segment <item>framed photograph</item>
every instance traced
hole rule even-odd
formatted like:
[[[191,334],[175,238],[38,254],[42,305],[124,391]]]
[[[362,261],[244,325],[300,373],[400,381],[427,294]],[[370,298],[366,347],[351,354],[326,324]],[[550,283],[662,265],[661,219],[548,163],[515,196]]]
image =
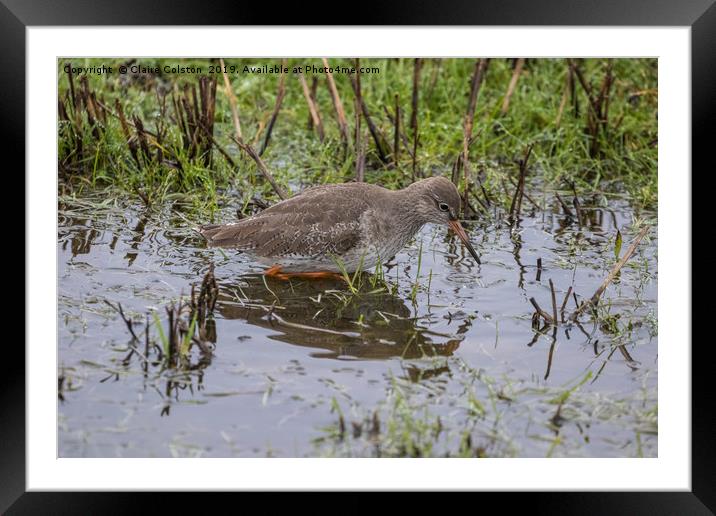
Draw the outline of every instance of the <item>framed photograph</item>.
[[[26,171],[26,346],[14,350],[2,404],[0,508],[10,514],[142,509],[147,502],[120,491],[386,490],[529,491],[541,512],[708,513],[713,510],[713,448],[705,382],[707,360],[691,341],[691,167],[703,151],[716,83],[712,73],[716,8],[708,1],[658,6],[642,1],[621,7],[555,2],[524,5],[462,5],[382,11],[380,24],[362,13],[351,27],[286,11],[294,26],[253,26],[276,18],[267,5],[235,13],[232,4],[142,5],[138,2],[34,5],[4,0],[0,12],[5,91],[1,101],[8,149],[26,149],[17,167]]]

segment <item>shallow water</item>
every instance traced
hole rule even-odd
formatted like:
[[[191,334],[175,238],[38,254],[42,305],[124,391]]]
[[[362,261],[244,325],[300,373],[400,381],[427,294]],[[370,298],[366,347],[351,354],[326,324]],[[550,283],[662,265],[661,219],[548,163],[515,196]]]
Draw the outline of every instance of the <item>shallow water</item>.
[[[570,285],[581,299],[592,295],[614,264],[614,240],[617,228],[624,235],[623,254],[635,234],[631,207],[622,199],[583,201],[588,223],[583,228],[563,215],[550,199],[547,211],[525,210],[520,222],[511,228],[504,220],[466,226],[483,262],[479,267],[446,229],[427,225],[385,270],[386,281],[397,291],[352,295],[341,281],[265,281],[257,264],[235,252],[210,249],[170,210],[149,210],[131,201],[107,200],[97,195],[60,202],[58,233],[59,300],[58,310],[60,398],[59,405],[59,455],[64,457],[265,456],[366,455],[372,452],[357,438],[350,442],[318,441],[337,420],[336,403],[351,423],[380,410],[383,419],[395,414],[385,402],[395,385],[440,418],[445,430],[435,443],[434,454],[444,454],[466,430],[489,456],[657,456],[656,425],[643,415],[656,413],[657,359],[657,244],[655,227],[604,295],[601,308],[619,317],[594,323],[585,315],[581,326],[568,323],[540,334],[533,331],[531,296],[551,313],[550,278],[556,287],[558,308]],[[199,285],[212,262],[220,291],[215,313],[216,342],[212,356],[195,358],[190,368],[174,371],[145,366],[137,355],[126,360],[130,335],[120,316],[104,302],[121,303],[139,333],[152,310],[164,321],[164,306]],[[585,379],[559,410],[553,399]],[[471,419],[472,396],[481,401],[485,414]],[[218,219],[232,221],[235,208],[227,207]],[[567,313],[574,309],[574,299],[567,300]],[[641,213],[639,217],[655,219],[655,213]],[[413,289],[420,266],[419,288]]]

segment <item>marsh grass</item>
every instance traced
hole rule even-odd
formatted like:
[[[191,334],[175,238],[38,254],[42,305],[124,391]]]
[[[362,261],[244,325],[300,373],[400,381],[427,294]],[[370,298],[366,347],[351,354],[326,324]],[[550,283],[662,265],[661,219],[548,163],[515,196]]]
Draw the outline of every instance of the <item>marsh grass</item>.
[[[106,304],[120,315],[131,337],[128,347],[130,352],[124,361],[127,365],[134,354],[143,361],[145,372],[148,365],[159,366],[163,369],[182,369],[191,368],[192,348],[197,348],[203,358],[211,355],[212,345],[216,340],[213,313],[218,293],[218,288],[214,277],[213,266],[210,266],[203,279],[198,292],[192,287],[191,294],[188,298],[182,295],[176,300],[172,300],[164,306],[166,314],[166,331],[158,310],[151,310],[152,325],[149,321],[150,314],[146,315],[143,339],[135,332],[135,322],[131,315],[126,315],[121,304],[114,305],[105,299]],[[144,352],[139,351],[138,346],[144,343]]]
[[[454,399],[446,411],[445,399],[449,394],[427,390],[423,384],[409,381],[404,377],[392,375],[385,399],[375,406],[362,406],[351,402],[349,410],[333,397],[331,410],[336,416],[334,422],[322,428],[321,434],[312,442],[319,456],[364,457],[516,457],[520,452],[519,442],[526,437],[540,443],[544,457],[563,456],[578,456],[584,443],[581,428],[601,419],[630,430],[635,438],[624,445],[624,456],[644,457],[643,437],[656,435],[658,411],[652,390],[643,389],[641,395],[622,397],[582,391],[584,387],[593,376],[591,370],[563,386],[537,387],[515,384],[508,378],[491,378],[482,370],[471,367],[459,358],[452,357],[447,359],[463,391],[451,394]],[[516,435],[509,423],[516,417],[529,417],[535,420],[526,436]]]
[[[511,200],[503,187],[518,175],[516,166],[525,147],[532,145],[531,174],[554,188],[572,182],[580,192],[624,191],[637,206],[653,206],[657,199],[657,61],[653,59],[591,59],[583,60],[529,59],[523,62],[506,111],[502,107],[516,71],[513,59],[490,59],[475,99],[473,132],[468,151],[468,184],[486,206],[496,201],[506,208]],[[231,100],[223,87],[210,96],[216,78],[205,75],[136,74],[76,77],[72,79],[58,67],[59,102],[58,151],[60,177],[65,187],[76,191],[109,184],[141,196],[148,203],[162,203],[173,193],[181,193],[197,213],[210,215],[226,203],[244,205],[253,197],[276,201],[276,193],[234,142]],[[398,149],[391,149],[389,161],[370,138],[365,143],[365,180],[396,189],[409,184],[414,176],[448,175],[457,157],[465,153],[463,126],[475,61],[468,59],[423,60],[416,84],[412,59],[362,59],[360,65],[377,67],[381,73],[360,75],[360,95],[380,143],[398,142]],[[345,140],[333,108],[332,94],[323,74],[307,75],[306,80],[317,79],[315,103],[323,117],[325,137],[322,141],[307,125],[309,106],[297,76],[243,73],[227,75],[235,97],[244,140],[258,149],[260,142],[267,142],[262,158],[280,187],[294,192],[308,184],[350,181],[355,175],[353,144]],[[359,108],[349,74],[335,74],[332,78],[349,122],[357,119],[352,111]],[[187,143],[187,113],[195,113],[195,127],[210,123],[211,133],[201,144]],[[412,98],[414,84],[418,89],[418,103],[411,110],[419,124],[394,124],[396,112],[409,110],[399,100]],[[138,64],[156,66],[181,64],[208,67],[214,60],[139,59]],[[226,66],[273,64],[271,60],[227,59]],[[72,59],[72,65],[101,64],[109,60]],[[406,126],[420,134],[414,153]],[[288,67],[321,61],[288,59]],[[351,60],[333,59],[330,64],[353,65]],[[577,69],[592,96],[575,79]],[[202,100],[193,103],[192,91]],[[203,106],[204,98],[216,106]],[[464,177],[458,185],[464,190]]]

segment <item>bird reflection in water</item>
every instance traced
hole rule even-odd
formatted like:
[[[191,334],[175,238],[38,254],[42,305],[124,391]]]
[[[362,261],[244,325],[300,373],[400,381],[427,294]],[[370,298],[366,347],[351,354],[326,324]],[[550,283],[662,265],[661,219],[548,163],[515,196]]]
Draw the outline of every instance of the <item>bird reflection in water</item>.
[[[437,356],[451,356],[458,348],[464,336],[440,334],[420,325],[420,319],[414,317],[412,311],[401,298],[384,291],[351,295],[345,292],[345,284],[339,281],[327,280],[282,281],[258,276],[245,276],[233,282],[220,282],[216,311],[225,319],[238,319],[259,327],[277,330],[276,334],[269,336],[272,340],[321,350],[310,354],[317,358],[377,360],[399,357],[409,359]]]

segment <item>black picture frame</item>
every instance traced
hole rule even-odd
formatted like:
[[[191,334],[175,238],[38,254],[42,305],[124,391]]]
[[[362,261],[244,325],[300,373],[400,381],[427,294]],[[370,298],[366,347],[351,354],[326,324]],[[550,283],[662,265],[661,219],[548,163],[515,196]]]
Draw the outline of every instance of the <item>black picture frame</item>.
[[[716,98],[716,53],[716,0],[645,0],[623,1],[557,0],[542,1],[512,0],[454,1],[429,4],[402,0],[389,5],[371,0],[361,3],[358,11],[337,20],[335,7],[321,1],[311,3],[310,9],[301,3],[275,3],[199,2],[195,0],[156,1],[151,4],[136,0],[69,1],[65,0],[0,0],[0,67],[3,83],[0,107],[3,148],[23,149],[25,142],[25,32],[28,26],[99,25],[273,25],[287,23],[313,25],[341,25],[347,21],[360,25],[468,25],[691,26],[692,117],[692,168],[706,161]],[[716,509],[714,458],[714,413],[710,404],[709,342],[701,342],[702,346],[692,346],[692,488],[691,492],[555,493],[532,493],[500,500],[503,509],[527,502],[532,513],[620,514],[712,514]],[[25,350],[20,345],[6,345],[0,399],[0,511],[9,514],[113,514],[147,510],[156,494],[115,493],[25,492]],[[165,498],[181,503],[184,513],[192,509],[185,496],[177,493]],[[15,170],[25,170],[24,153],[19,152]],[[225,504],[226,496],[212,495],[211,502]],[[204,510],[210,506],[205,496],[201,503]]]

